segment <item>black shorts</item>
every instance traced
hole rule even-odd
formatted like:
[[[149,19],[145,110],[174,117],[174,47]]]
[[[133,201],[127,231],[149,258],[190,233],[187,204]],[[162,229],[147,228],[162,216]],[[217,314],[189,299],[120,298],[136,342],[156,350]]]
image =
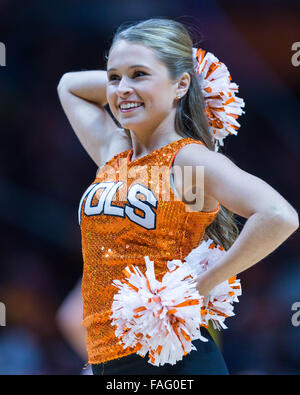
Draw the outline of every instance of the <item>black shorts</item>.
[[[220,351],[206,328],[201,328],[201,334],[208,339],[208,342],[203,342],[199,339],[192,342],[197,349],[192,351],[174,365],[169,364],[165,364],[162,366],[154,366],[149,363],[147,355],[143,358],[135,353],[127,356],[102,363],[92,365],[92,370],[94,375],[179,375],[228,375],[229,373],[226,364]]]

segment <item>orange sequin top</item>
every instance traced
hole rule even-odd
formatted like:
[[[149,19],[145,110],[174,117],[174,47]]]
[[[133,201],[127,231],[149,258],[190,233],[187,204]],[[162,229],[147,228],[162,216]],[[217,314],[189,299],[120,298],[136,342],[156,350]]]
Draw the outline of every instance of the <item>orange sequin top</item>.
[[[156,278],[160,281],[167,270],[167,261],[174,259],[183,260],[191,250],[199,245],[204,235],[206,227],[212,223],[220,207],[219,203],[214,211],[207,212],[191,211],[174,193],[170,185],[170,170],[176,154],[184,145],[192,143],[202,143],[191,138],[182,138],[131,162],[133,149],[119,153],[99,169],[95,179],[82,196],[79,207],[79,220],[81,228],[83,260],[84,264],[82,284],[83,310],[83,319],[82,324],[87,330],[87,347],[89,363],[96,364],[122,357],[137,352],[135,348],[123,348],[115,334],[110,318],[113,296],[119,290],[111,284],[114,279],[120,279],[124,277],[123,269],[129,264],[138,265],[142,273],[146,271],[144,256],[149,256],[155,263]]]

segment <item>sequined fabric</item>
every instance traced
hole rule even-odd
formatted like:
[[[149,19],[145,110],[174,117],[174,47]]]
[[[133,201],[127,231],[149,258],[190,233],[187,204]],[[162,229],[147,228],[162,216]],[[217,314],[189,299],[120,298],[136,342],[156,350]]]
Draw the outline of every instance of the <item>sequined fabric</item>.
[[[79,205],[79,220],[81,228],[83,260],[84,264],[82,285],[83,309],[83,319],[82,324],[87,330],[87,348],[90,364],[96,364],[125,356],[137,352],[132,348],[123,349],[115,335],[110,318],[113,296],[118,291],[111,281],[125,277],[122,271],[128,264],[138,265],[141,271],[146,272],[144,255],[155,261],[155,273],[159,281],[167,271],[167,260],[182,259],[193,249],[198,246],[204,235],[206,227],[212,223],[220,207],[211,212],[187,211],[185,204],[177,198],[170,186],[170,169],[177,152],[186,144],[202,142],[189,138],[184,138],[167,145],[131,162],[133,149],[117,154],[99,170],[94,181],[84,193]]]

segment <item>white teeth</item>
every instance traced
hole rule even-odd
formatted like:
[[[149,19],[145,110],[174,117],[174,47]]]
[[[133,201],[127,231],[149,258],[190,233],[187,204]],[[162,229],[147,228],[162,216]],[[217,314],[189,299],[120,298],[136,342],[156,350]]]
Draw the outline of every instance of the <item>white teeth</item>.
[[[139,103],[135,102],[136,103],[131,103],[121,104],[120,107],[121,109],[125,109],[137,107],[141,106],[143,104]]]

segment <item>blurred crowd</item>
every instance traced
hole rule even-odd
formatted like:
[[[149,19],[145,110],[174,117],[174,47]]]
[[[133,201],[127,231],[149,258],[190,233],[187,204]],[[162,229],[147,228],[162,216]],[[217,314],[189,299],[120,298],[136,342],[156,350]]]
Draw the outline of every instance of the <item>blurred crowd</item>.
[[[197,31],[202,33],[203,47],[214,53],[229,67],[233,80],[241,86],[239,96],[244,98],[246,114],[241,117],[239,135],[228,138],[223,152],[241,168],[263,179],[275,188],[297,209],[300,193],[298,180],[300,131],[297,117],[300,107],[300,79],[290,61],[292,42],[300,41],[300,28],[293,24],[295,15],[300,16],[300,5],[295,1],[260,1],[259,9],[268,23],[264,24],[266,36],[258,38],[253,31],[252,14],[256,13],[256,2],[212,1],[173,0],[171,9],[168,2],[130,1],[60,1],[42,2],[33,0],[26,3],[5,0],[0,2],[0,41],[6,44],[7,65],[0,68],[0,123],[1,127],[0,162],[0,219],[1,223],[0,300],[6,307],[6,326],[0,327],[0,374],[80,374],[85,363],[85,355],[72,345],[62,327],[60,309],[72,289],[77,285],[82,273],[81,237],[77,219],[77,210],[81,195],[94,178],[97,167],[84,151],[72,130],[59,103],[56,88],[60,78],[65,72],[105,68],[105,55],[114,31],[120,23],[158,16],[173,18],[188,23],[197,24]],[[228,329],[222,332],[219,343],[231,374],[300,374],[300,328],[292,325],[292,304],[300,300],[300,286],[299,231],[261,262],[239,275],[244,292],[235,308],[236,316],[227,320]],[[273,60],[269,46],[286,50],[277,52],[277,61]],[[257,29],[264,21],[257,17]],[[285,30],[279,21],[289,27]]]

